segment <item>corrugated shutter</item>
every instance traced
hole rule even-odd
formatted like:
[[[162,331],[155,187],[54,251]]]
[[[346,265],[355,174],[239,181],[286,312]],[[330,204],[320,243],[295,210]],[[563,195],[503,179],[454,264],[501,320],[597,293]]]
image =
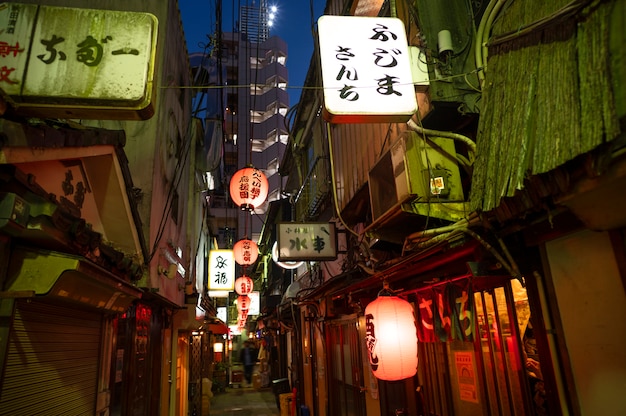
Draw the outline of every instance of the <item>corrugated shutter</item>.
[[[18,301],[13,326],[10,334],[5,372],[0,395],[0,415],[29,416],[40,414],[49,416],[56,415],[91,415],[95,414],[102,318],[100,314],[87,311],[47,304],[36,301]]]

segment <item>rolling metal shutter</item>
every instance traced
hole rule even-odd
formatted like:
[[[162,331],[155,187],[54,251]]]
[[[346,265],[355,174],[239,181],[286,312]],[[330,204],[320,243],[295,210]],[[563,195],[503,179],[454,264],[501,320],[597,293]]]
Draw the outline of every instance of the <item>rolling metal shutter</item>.
[[[87,415],[92,416],[95,412],[101,336],[102,314],[48,304],[37,301],[21,301],[17,302],[13,325],[9,338],[6,366],[0,393],[0,415],[31,416],[40,414],[48,416],[59,415],[67,416],[78,415]]]

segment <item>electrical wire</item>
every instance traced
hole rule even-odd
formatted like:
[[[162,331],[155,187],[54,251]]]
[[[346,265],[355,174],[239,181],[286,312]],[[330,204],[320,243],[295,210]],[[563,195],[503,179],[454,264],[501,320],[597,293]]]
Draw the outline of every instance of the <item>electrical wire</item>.
[[[593,3],[598,3],[602,0],[574,0],[555,12],[527,25],[521,27],[514,31],[512,31],[499,35],[495,37],[487,43],[487,46],[493,46],[507,42],[519,37],[529,34],[536,31],[545,29],[550,26],[561,23],[563,21],[577,14],[583,9]]]
[[[475,61],[476,68],[480,70],[477,74],[479,79],[479,87],[481,90],[485,81],[485,71],[483,70],[485,65],[483,54],[482,43],[483,35],[486,29],[487,21],[490,14],[498,0],[490,0],[483,14],[477,30],[476,37],[476,44],[474,49],[474,53]]]
[[[410,119],[407,124],[410,129],[422,134],[437,137],[443,137],[452,139],[460,142],[465,144],[468,148],[470,155],[470,162],[474,163],[473,162],[476,152],[476,143],[468,137],[457,133],[427,129],[423,127],[418,125],[414,120]]]
[[[333,156],[332,137],[330,123],[326,123],[327,129],[327,134],[329,150],[329,156],[331,172],[331,180],[333,192],[333,199],[336,215],[347,231],[356,236],[359,236],[359,234],[353,230],[346,224],[341,215],[338,203],[334,163]]]

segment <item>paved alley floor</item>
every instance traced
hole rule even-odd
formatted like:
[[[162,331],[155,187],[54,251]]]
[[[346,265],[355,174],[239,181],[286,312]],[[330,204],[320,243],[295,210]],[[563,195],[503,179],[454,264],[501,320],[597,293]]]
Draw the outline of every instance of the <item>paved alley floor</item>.
[[[263,388],[258,390],[251,387],[244,387],[240,388],[227,388],[225,392],[215,393],[211,399],[211,403],[209,413],[210,416],[246,416],[250,415],[259,416],[275,416],[280,415],[280,411],[277,406],[275,396],[270,388]]]

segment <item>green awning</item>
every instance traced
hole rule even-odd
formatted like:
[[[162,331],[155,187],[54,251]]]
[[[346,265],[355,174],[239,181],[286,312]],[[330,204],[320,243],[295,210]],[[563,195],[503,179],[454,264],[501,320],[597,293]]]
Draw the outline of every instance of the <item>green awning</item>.
[[[9,264],[5,292],[25,292],[32,291],[36,297],[43,297],[77,303],[106,312],[120,313],[126,310],[135,299],[141,298],[142,291],[82,257],[51,251],[20,248],[13,251]]]

